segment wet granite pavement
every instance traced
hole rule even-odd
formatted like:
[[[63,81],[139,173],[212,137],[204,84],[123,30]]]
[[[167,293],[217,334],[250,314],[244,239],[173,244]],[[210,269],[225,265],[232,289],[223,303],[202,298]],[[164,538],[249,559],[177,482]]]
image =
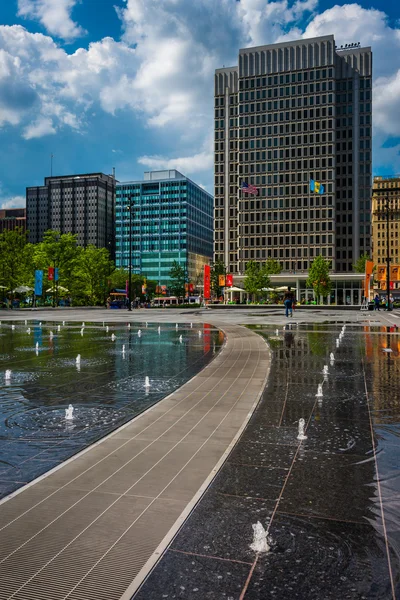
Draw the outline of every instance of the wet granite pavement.
[[[266,338],[273,352],[273,360],[268,384],[261,401],[248,426],[222,468],[161,559],[135,596],[135,600],[185,599],[218,600],[312,599],[319,600],[400,598],[400,336],[396,327],[348,324],[338,349],[335,344],[342,327],[328,323],[313,325],[288,325],[284,328],[254,326],[255,330]],[[268,531],[271,548],[269,554],[257,555],[249,548],[253,538],[252,523],[261,522]],[[299,418],[305,418],[307,440],[297,441]],[[316,398],[318,383],[323,383],[323,398]],[[329,366],[329,375],[324,379],[322,372],[324,365]],[[330,352],[336,356],[330,363]]]

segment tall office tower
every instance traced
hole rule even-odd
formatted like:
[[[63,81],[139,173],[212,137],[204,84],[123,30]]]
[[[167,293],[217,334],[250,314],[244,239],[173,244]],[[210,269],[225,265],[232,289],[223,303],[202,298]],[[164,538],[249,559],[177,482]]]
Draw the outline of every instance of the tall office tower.
[[[239,50],[239,67],[217,69],[215,75],[215,222],[214,257],[223,261],[230,272],[243,275],[249,259],[264,263],[269,257],[279,261],[284,272],[307,271],[316,256],[321,255],[332,261],[332,269],[341,272],[352,271],[352,265],[360,254],[370,250],[370,231],[372,60],[371,50],[352,43],[337,49],[333,35]],[[321,182],[326,190],[322,195],[311,193],[309,183],[312,179]],[[259,195],[255,196],[239,191],[243,183],[256,186]]]
[[[400,177],[386,177],[378,176],[373,178],[372,201],[372,230],[373,262],[376,267],[375,279],[377,283],[373,291],[380,293],[383,290],[386,294],[387,280],[387,259],[390,258],[390,276],[391,290],[396,298],[400,298],[400,181]],[[389,221],[387,213],[389,209]]]
[[[212,260],[213,232],[213,199],[211,195],[176,170],[161,171],[145,172],[143,181],[124,182],[117,185],[116,217],[116,266],[128,269],[130,256],[130,242],[132,246],[132,273],[143,275],[161,285],[168,285],[170,280],[169,273],[175,260],[188,272],[189,281],[195,284],[202,283],[203,266]],[[131,216],[128,206],[132,207]]]
[[[17,228],[22,229],[24,232],[26,229],[26,208],[11,208],[9,209],[0,209],[0,233],[7,231],[15,230]]]
[[[26,191],[27,211],[27,227],[29,234],[29,242],[37,243],[42,240],[44,232],[50,229],[66,233],[77,234],[78,244],[84,246],[92,244],[99,248],[108,248],[110,252],[114,257],[114,224],[116,181],[114,177],[100,173],[90,174],[46,177],[44,186],[27,187]]]

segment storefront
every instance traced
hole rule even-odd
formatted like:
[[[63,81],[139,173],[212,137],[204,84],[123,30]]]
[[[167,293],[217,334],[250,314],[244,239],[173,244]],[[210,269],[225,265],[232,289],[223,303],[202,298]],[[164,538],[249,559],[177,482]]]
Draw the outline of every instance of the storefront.
[[[357,273],[332,273],[330,276],[332,284],[332,288],[330,296],[326,298],[321,298],[318,304],[324,303],[325,304],[342,306],[345,305],[361,305],[364,293],[364,275]],[[288,273],[287,274],[271,275],[271,288],[277,289],[291,287],[295,293],[297,301],[302,304],[313,304],[316,300],[313,288],[308,288],[306,284],[308,277],[307,273],[294,274]],[[244,277],[235,277],[235,285],[242,289]],[[244,291],[239,295],[242,297],[246,294]]]

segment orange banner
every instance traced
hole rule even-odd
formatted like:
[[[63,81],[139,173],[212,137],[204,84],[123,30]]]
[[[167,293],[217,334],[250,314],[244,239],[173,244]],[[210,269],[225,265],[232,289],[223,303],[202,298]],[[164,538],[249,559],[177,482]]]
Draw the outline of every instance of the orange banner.
[[[372,275],[373,269],[373,261],[371,261],[367,260],[365,263],[365,274],[368,275]]]
[[[219,278],[219,285],[220,287],[224,287],[225,285],[225,275],[221,275],[220,273]]]
[[[377,273],[377,277],[379,281],[387,280],[386,279],[386,267],[382,266],[378,266]]]
[[[390,267],[390,280],[393,281],[398,281],[399,279],[399,273],[400,275],[399,267],[398,265],[394,265]]]

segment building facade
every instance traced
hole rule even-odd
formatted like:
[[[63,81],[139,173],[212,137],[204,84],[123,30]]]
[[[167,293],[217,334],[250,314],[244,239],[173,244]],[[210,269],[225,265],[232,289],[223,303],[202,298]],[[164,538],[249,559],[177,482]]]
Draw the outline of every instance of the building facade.
[[[314,258],[319,255],[329,258],[333,271],[350,272],[355,261],[362,253],[370,251],[371,138],[372,134],[372,54],[370,48],[362,48],[355,44],[337,49],[333,35],[239,50],[238,67],[218,69],[215,74],[215,164],[214,257],[224,262],[229,272],[243,276],[247,261],[253,260],[263,263],[269,258],[278,260],[284,272],[307,272]],[[322,182],[326,191],[322,195],[311,193],[309,184],[311,179]],[[258,188],[258,196],[246,195],[240,190],[243,181]]]
[[[90,174],[46,177],[43,186],[28,187],[26,191],[27,211],[27,226],[30,243],[37,243],[42,241],[44,232],[50,229],[60,231],[61,234],[66,233],[77,234],[78,245],[85,246],[92,244],[99,248],[107,248],[114,257],[114,228],[116,181],[114,177],[101,173]]]
[[[17,229],[26,230],[26,208],[12,208],[10,209],[0,209],[0,233],[3,233],[5,231],[11,231]]]
[[[203,266],[212,260],[213,246],[213,199],[211,195],[176,170],[162,171],[146,172],[142,181],[125,182],[117,184],[116,209],[116,266],[129,269],[130,247],[130,239],[132,246],[132,273],[143,275],[161,285],[169,285],[169,272],[175,260],[187,271],[189,281],[198,285],[202,280]],[[130,231],[130,217],[132,226]]]
[[[374,292],[386,294],[387,282],[387,258],[390,257],[390,279],[391,291],[396,298],[400,298],[400,240],[399,236],[400,228],[400,176],[394,177],[386,177],[378,176],[373,179],[372,200],[372,228],[373,250],[372,254],[373,262],[376,268],[374,278]],[[389,224],[387,218],[389,210]]]

